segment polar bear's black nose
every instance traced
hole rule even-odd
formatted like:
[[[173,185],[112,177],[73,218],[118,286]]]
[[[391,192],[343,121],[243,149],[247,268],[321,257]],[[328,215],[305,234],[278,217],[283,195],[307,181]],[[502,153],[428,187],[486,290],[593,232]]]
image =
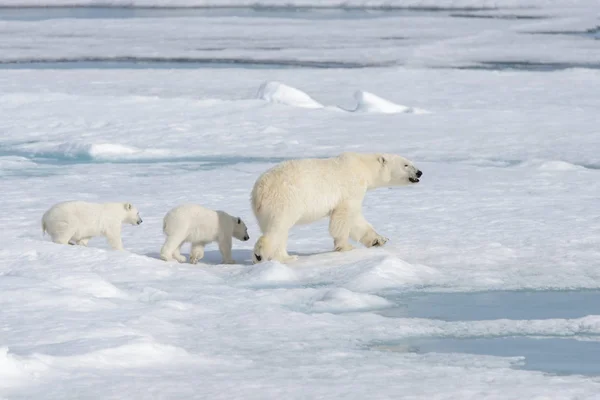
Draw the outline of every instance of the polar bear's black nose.
[[[416,175],[419,179],[422,175],[423,174],[422,171],[418,170],[417,169]]]
[[[243,240],[245,241],[249,240],[249,235],[245,235],[247,236],[244,236]]]
[[[256,259],[256,260],[260,262],[262,260],[262,256],[255,254],[254,255]]]

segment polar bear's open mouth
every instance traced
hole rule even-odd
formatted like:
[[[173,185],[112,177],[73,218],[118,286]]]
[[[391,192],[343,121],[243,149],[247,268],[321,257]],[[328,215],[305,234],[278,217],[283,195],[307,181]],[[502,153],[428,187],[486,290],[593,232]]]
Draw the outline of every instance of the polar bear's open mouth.
[[[417,178],[413,178],[411,177],[410,176],[409,181],[413,183],[417,183],[421,181]]]

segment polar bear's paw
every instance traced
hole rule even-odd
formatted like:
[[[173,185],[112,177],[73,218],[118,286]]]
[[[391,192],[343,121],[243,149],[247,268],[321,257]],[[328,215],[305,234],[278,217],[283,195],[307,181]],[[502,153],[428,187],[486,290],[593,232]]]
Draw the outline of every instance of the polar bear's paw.
[[[346,242],[346,243],[335,244],[335,251],[341,252],[353,250],[355,248],[352,245]]]
[[[381,247],[385,245],[387,243],[389,239],[385,237],[381,236],[377,236],[372,242],[370,247]]]
[[[195,256],[191,256],[189,262],[191,264],[197,264],[200,259],[199,257]]]
[[[180,254],[178,255],[174,255],[173,257],[180,263],[185,263],[187,261],[186,257]]]

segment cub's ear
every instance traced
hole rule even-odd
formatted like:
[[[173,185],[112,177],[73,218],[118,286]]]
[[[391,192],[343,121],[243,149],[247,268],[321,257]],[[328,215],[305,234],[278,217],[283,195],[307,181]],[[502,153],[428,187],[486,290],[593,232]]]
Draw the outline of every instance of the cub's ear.
[[[237,224],[241,224],[241,218],[238,217],[237,220]]]
[[[132,209],[132,204],[130,203],[124,203],[124,206],[125,210],[129,211],[130,210]]]
[[[387,159],[383,156],[382,155],[378,157],[378,160],[381,165],[386,165],[387,163]]]

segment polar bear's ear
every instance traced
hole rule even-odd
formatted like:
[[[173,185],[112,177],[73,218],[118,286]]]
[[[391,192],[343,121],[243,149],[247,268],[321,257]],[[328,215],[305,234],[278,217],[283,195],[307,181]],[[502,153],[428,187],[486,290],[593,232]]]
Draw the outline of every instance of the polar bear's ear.
[[[125,203],[124,206],[125,210],[129,211],[130,209],[131,211],[132,205],[131,203],[130,203]]]
[[[381,165],[386,165],[387,163],[387,159],[383,156],[379,156],[378,158],[378,162],[379,161]]]

